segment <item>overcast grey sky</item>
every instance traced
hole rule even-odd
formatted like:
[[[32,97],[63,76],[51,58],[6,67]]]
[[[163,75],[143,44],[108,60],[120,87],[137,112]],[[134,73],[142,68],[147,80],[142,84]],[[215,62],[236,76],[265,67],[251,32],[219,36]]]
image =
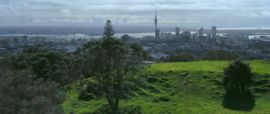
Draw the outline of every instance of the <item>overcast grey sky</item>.
[[[11,26],[18,25],[22,26],[27,25],[97,25],[103,25],[106,19],[111,19],[114,25],[126,25],[133,26],[135,25],[142,26],[140,25],[153,26],[154,11],[155,7],[158,10],[159,26],[188,26],[192,27],[216,25],[222,27],[270,27],[270,0],[0,0],[0,26]]]

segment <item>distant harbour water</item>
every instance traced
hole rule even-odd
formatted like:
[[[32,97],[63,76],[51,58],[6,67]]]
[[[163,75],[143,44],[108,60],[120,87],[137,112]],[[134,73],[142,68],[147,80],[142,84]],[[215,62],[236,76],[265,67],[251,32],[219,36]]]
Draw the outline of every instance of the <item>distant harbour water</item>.
[[[135,38],[142,38],[146,36],[154,36],[154,33],[149,32],[147,33],[119,33],[115,34],[115,37],[120,38],[122,37],[120,36],[127,35],[128,35]],[[101,35],[97,35],[95,36],[88,36],[91,37],[96,38],[100,38],[103,36]]]
[[[73,39],[95,39],[102,38],[102,35],[91,35],[78,33],[76,34],[43,34],[45,35],[40,34],[34,35],[36,34],[0,34],[0,39],[6,37],[20,37],[25,36],[34,38],[35,37],[43,37],[51,39],[51,40],[56,39],[64,39],[68,40]],[[134,38],[142,38],[146,36],[154,36],[154,33],[148,32],[146,33],[119,33],[115,34],[116,39],[117,38],[121,38],[121,36],[125,35],[125,34],[130,36]],[[270,35],[265,35],[267,34],[262,35],[258,34],[256,35],[249,35],[248,38],[251,39],[255,39],[261,37],[259,36],[263,36],[267,38],[268,39],[270,39]],[[195,31],[193,31],[190,33],[195,33]],[[218,35],[223,36],[223,34],[220,34]],[[172,32],[170,33],[174,34],[174,32]]]
[[[90,39],[88,38],[95,39],[100,38],[103,36],[101,35],[94,35],[84,34],[79,33],[75,34],[0,34],[0,37],[17,37],[15,36],[19,37],[21,36],[34,37],[38,37],[55,38],[68,38],[66,39],[75,38],[83,38]],[[149,32],[147,33],[117,33],[116,32],[115,37],[120,38],[121,38],[121,36],[125,35],[125,34],[135,38],[143,38],[145,36],[154,36],[154,33]]]

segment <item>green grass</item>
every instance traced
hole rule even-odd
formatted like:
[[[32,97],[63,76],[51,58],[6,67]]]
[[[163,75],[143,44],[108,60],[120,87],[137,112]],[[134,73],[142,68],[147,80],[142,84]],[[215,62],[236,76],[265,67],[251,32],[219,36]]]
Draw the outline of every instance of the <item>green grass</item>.
[[[259,114],[270,113],[270,63],[265,61],[247,61],[256,75],[254,79],[258,83],[251,88],[256,100],[255,107],[251,110],[247,112],[223,108],[222,103],[224,91],[220,83],[222,79],[223,69],[229,65],[230,61],[196,61],[194,62],[185,62],[165,63],[161,63],[145,66],[146,73],[141,75],[141,76],[145,81],[136,91],[133,91],[134,95],[126,99],[121,100],[121,107],[133,105],[134,106],[140,106],[144,114],[252,114],[257,113]],[[71,111],[73,111],[77,114],[85,114],[93,112],[102,107],[106,102],[105,98],[101,98],[89,101],[79,101],[78,98],[80,88],[78,88],[75,83],[67,94],[69,96],[63,105],[64,109],[67,114]],[[256,88],[267,90],[266,92],[255,92]],[[150,77],[156,80],[154,81],[147,81]],[[168,101],[159,100],[165,97]]]
[[[85,114],[83,113],[93,112],[98,109],[98,108],[104,104],[106,104],[106,101],[103,99],[96,100],[92,100],[91,102],[84,101],[80,101],[78,100],[79,92],[74,91],[70,91],[67,93],[68,101],[67,99],[63,105],[65,112],[68,114],[71,112],[75,112],[79,114]]]
[[[230,61],[197,61],[193,62],[180,62],[164,63],[160,63],[147,66],[148,68],[146,69],[150,72],[160,72],[175,71],[179,72],[180,71],[189,71],[191,72],[196,71],[200,71],[219,72],[223,72],[224,68],[225,68],[232,62]],[[261,74],[270,74],[270,63],[265,61],[261,61],[255,60],[253,61],[246,61],[246,63],[250,64],[251,67],[253,72]]]

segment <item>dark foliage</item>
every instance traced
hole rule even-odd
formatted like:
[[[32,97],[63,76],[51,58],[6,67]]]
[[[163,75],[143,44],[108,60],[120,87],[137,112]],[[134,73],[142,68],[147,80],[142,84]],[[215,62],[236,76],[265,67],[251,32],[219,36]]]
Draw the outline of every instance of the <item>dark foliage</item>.
[[[64,101],[65,96],[63,92],[57,89],[59,85],[56,83],[48,81],[46,81],[42,79],[36,79],[36,76],[29,70],[16,71],[8,69],[4,67],[1,67],[0,78],[0,110],[1,114],[62,114],[64,113],[61,105]]]
[[[227,91],[224,96],[223,103],[223,107],[225,108],[234,109],[232,110],[248,111],[253,109],[255,105],[255,99],[251,92],[247,90],[242,92],[241,96],[240,94],[239,96],[239,91],[237,90],[229,90],[231,91]]]
[[[121,109],[121,114],[143,114],[141,106],[133,105],[130,105],[126,106],[122,108]]]
[[[204,59],[211,60],[234,60],[239,58],[240,57],[236,54],[235,53],[223,50],[219,50],[215,51],[210,51],[206,54],[206,58]]]
[[[171,99],[166,96],[162,96],[157,98],[156,98],[152,101],[157,102],[169,102],[170,100]]]
[[[89,101],[95,98],[95,95],[90,92],[86,90],[85,90],[81,91],[81,92],[79,96],[79,100],[88,101]]]
[[[136,72],[142,61],[144,59],[145,53],[141,47],[137,44],[132,45],[128,46],[122,41],[113,37],[114,31],[112,27],[111,22],[108,20],[106,24],[103,39],[100,41],[92,41],[85,44],[81,52],[85,58],[85,66],[87,66],[87,69],[84,69],[86,75],[91,76],[97,81],[99,85],[102,89],[101,90],[104,94],[109,104],[113,114],[119,114],[119,100],[126,91],[125,86],[133,76],[132,74]]]
[[[99,83],[93,80],[87,80],[86,84],[81,85],[83,86],[87,86],[85,87],[79,87],[82,88],[82,91],[80,92],[79,99],[80,100],[88,101],[94,99],[94,98],[98,98],[103,96],[103,92],[99,90],[102,90],[101,86],[98,84]]]
[[[161,58],[160,62],[161,61],[170,62],[183,62],[195,60],[193,56],[189,54],[180,54],[178,55],[172,55],[165,58]]]
[[[75,63],[75,58],[73,61],[72,56],[71,56],[67,54],[59,52],[54,52],[39,48],[27,48],[21,53],[17,55],[9,55],[5,57],[1,60],[1,64],[6,64],[12,67],[13,69],[18,70],[31,69],[36,76],[37,79],[41,78],[47,80],[53,81],[58,83],[62,85],[72,82],[80,78],[79,71]]]
[[[230,64],[228,68],[225,69],[224,74],[223,82],[225,90],[228,91],[231,89],[236,90],[238,90],[240,94],[243,91],[247,90],[251,85],[253,83],[252,74],[251,70],[249,65],[239,60],[238,60],[236,61],[235,61],[231,64]]]
[[[248,64],[241,62],[243,61],[237,60],[230,64],[228,68],[226,68],[224,72],[223,85],[225,89],[225,93],[223,101],[223,106],[226,108],[228,108],[236,110],[243,110],[245,111],[253,109],[253,108],[255,105],[255,101],[254,97],[248,88],[252,85],[253,82],[251,70]]]
[[[131,56],[134,56],[134,60],[138,61],[136,62],[146,60],[151,60],[152,59],[148,52],[144,50],[142,46],[140,44],[136,43],[135,43],[133,44],[132,44],[128,47],[131,47],[129,48],[133,50],[133,55]]]

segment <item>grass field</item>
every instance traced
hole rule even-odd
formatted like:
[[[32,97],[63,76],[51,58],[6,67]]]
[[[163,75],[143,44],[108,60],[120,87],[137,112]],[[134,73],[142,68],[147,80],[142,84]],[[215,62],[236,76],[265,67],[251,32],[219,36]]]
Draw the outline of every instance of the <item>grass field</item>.
[[[155,64],[148,66],[147,70],[150,72],[158,72],[177,71],[175,72],[184,71],[188,71],[192,72],[196,71],[200,71],[219,72],[223,72],[224,68],[228,66],[229,65],[231,61],[197,61],[193,62],[179,62],[167,63],[163,63]],[[253,72],[260,74],[270,74],[270,62],[266,61],[246,61],[246,63],[250,64],[251,67]]]
[[[245,61],[250,64],[250,65],[255,76],[254,78],[255,82],[250,90],[255,98],[255,104],[253,108],[249,110],[243,111],[224,108],[222,104],[224,92],[223,88],[221,84],[223,69],[229,65],[230,61],[197,61],[193,62],[160,63],[145,66],[146,72],[139,76],[141,84],[137,87],[137,89],[131,92],[130,96],[122,100],[121,101],[121,107],[128,107],[132,106],[139,107],[144,114],[247,114],[270,114],[270,63],[265,61]],[[72,85],[69,92],[67,93],[68,97],[63,105],[64,109],[67,114],[73,111],[77,114],[89,114],[96,111],[106,104],[106,100],[103,98],[98,98],[88,101],[82,101],[78,100],[79,93],[81,85],[77,84]]]

